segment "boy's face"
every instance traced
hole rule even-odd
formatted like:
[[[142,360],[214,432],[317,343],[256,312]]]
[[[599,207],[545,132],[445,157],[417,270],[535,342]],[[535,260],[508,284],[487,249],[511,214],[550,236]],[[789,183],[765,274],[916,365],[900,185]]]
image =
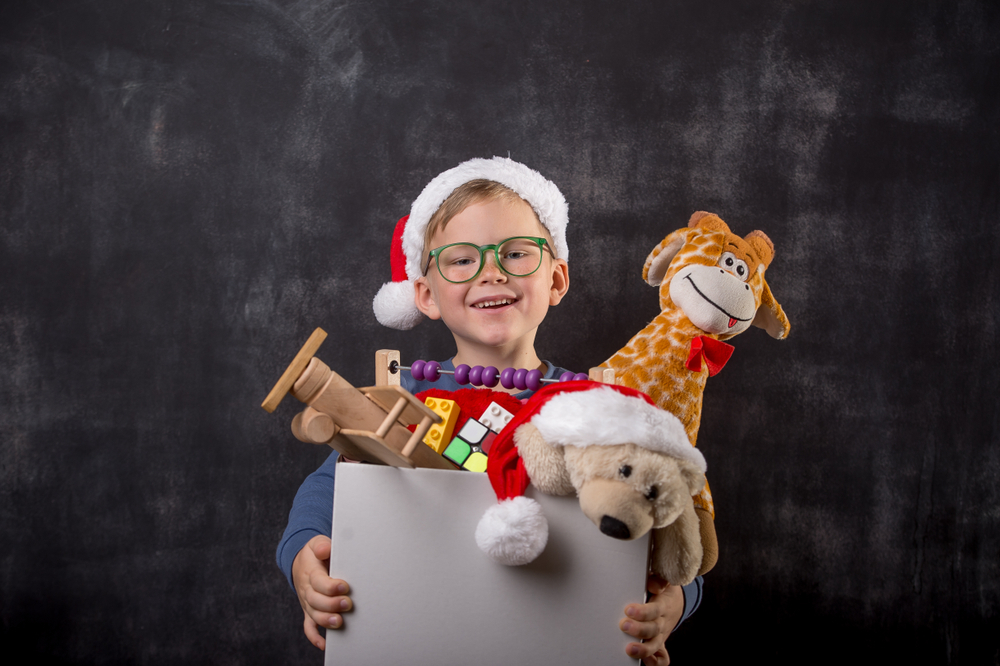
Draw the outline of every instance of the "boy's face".
[[[493,251],[486,251],[481,272],[471,281],[459,284],[450,283],[443,278],[432,260],[426,275],[415,282],[415,298],[418,308],[431,319],[442,319],[454,336],[461,355],[467,358],[479,347],[514,349],[526,345],[532,348],[536,329],[546,315],[549,306],[558,304],[568,288],[568,274],[566,261],[552,258],[548,251],[543,251],[542,265],[533,274],[522,277],[512,277],[497,267]],[[451,219],[444,229],[439,229],[431,239],[430,250],[456,242],[468,242],[479,246],[493,244],[516,236],[545,237],[542,228],[529,205],[523,201],[511,202],[495,200],[472,204]],[[505,304],[485,306],[487,302],[501,302],[507,300]]]

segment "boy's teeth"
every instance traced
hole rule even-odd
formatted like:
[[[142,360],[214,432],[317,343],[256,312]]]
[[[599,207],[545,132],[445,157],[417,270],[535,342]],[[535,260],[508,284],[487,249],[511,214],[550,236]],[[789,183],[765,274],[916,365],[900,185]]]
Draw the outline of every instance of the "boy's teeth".
[[[510,299],[505,298],[496,301],[492,301],[479,303],[475,306],[481,309],[501,305],[506,305],[511,303]]]

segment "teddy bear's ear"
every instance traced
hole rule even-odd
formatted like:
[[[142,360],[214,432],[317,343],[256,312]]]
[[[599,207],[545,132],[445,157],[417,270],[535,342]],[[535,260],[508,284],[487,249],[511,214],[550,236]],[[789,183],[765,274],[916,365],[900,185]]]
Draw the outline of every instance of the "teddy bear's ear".
[[[678,464],[682,478],[683,478],[689,490],[690,495],[695,495],[704,487],[705,479],[704,473],[693,462],[683,459],[678,459]]]
[[[537,427],[528,422],[517,427],[513,435],[513,439],[532,485],[545,493],[555,495],[565,495],[574,494],[575,490],[572,485],[564,456],[564,450],[562,446],[551,445],[545,441]]]

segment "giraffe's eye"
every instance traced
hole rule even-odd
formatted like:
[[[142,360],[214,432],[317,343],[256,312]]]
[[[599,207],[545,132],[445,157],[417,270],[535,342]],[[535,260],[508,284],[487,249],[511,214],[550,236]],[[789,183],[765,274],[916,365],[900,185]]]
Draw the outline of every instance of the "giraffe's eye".
[[[749,271],[746,263],[742,260],[738,258],[731,252],[724,252],[719,260],[718,265],[722,269],[731,273],[740,280],[745,282],[749,276]]]
[[[632,471],[632,467],[628,465],[624,465],[620,468],[619,472],[623,478],[627,478],[631,475]]]

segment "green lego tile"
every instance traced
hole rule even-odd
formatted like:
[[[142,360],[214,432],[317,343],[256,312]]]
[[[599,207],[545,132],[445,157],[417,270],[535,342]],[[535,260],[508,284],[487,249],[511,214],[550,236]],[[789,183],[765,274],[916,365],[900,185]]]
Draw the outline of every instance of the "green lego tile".
[[[469,457],[472,452],[471,448],[468,443],[463,440],[459,437],[455,437],[445,450],[443,456],[458,465],[462,465]]]

